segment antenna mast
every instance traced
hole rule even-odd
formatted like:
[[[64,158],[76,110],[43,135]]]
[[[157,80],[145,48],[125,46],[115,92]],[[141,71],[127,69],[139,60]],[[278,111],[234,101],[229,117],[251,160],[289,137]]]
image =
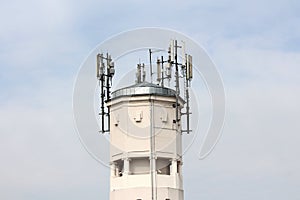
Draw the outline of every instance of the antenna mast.
[[[109,132],[110,130],[110,108],[105,109],[105,103],[106,103],[111,100],[111,95],[110,97],[111,92],[110,90],[112,83],[112,77],[113,77],[115,73],[114,62],[112,62],[112,58],[110,57],[112,56],[107,53],[105,57],[102,52],[101,54],[97,54],[97,61],[96,72],[97,78],[99,81],[100,87],[101,87],[100,91],[101,91],[100,95],[101,101],[101,107],[100,105],[101,110],[99,114],[100,116],[101,114],[101,128],[100,132],[102,133]],[[105,125],[105,118],[107,121],[107,128]],[[106,61],[106,64],[103,62]]]
[[[164,79],[168,79],[170,81],[172,78],[172,69],[175,64],[175,87],[176,103],[173,108],[176,108],[176,118],[174,121],[177,125],[180,120],[180,115],[186,115],[186,130],[182,130],[181,132],[187,132],[188,134],[191,132],[190,127],[190,100],[189,93],[190,83],[192,79],[193,73],[192,56],[185,53],[185,45],[184,41],[180,47],[177,40],[171,40],[168,50],[168,60],[164,60],[163,56],[159,59],[157,59],[157,82],[164,88]],[[179,105],[180,91],[180,78],[183,78],[183,84],[184,98],[186,102],[185,113],[181,113]],[[181,49],[181,53],[182,55],[180,60],[178,54],[178,49]],[[180,77],[179,72],[179,66],[181,66],[182,77]],[[153,52],[149,49],[150,55],[150,59]],[[167,63],[166,69],[164,69],[164,64]],[[152,67],[150,69],[152,72]],[[151,67],[151,62],[150,65]]]
[[[149,49],[149,54],[150,68],[150,80],[152,84],[153,82],[153,75],[152,62],[152,51],[153,50]]]

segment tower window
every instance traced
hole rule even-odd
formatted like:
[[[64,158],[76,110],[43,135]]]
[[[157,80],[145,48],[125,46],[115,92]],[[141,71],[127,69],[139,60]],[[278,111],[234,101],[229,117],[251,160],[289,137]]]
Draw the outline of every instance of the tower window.
[[[124,166],[124,161],[120,159],[120,160],[115,161],[115,176],[117,177],[121,177],[123,176]]]
[[[156,165],[157,173],[159,174],[166,175],[170,175],[170,169],[171,163],[169,159],[163,158],[158,158],[156,161]]]
[[[177,173],[181,173],[181,161],[177,161]]]
[[[149,174],[150,168],[150,162],[148,157],[142,157],[138,158],[131,158],[130,167],[130,171],[132,175],[147,174]]]

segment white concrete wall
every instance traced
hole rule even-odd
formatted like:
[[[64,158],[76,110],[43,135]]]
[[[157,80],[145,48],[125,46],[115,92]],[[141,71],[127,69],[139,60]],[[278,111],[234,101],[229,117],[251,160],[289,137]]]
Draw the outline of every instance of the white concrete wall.
[[[135,200],[139,199],[144,200],[152,200],[151,197],[151,189],[149,188],[142,187],[138,187],[136,188],[124,189],[110,192],[111,200]],[[173,200],[183,200],[183,190],[174,189],[172,188],[165,187],[163,188],[159,188],[157,191],[157,199],[160,200],[164,200],[168,199]]]
[[[160,169],[171,164],[169,167],[170,175],[157,174],[159,171],[154,172],[156,178],[157,194],[158,200],[164,200],[168,198],[172,200],[183,200],[182,174],[177,172],[177,162],[182,162],[182,144],[181,125],[176,125],[173,121],[176,115],[175,108],[171,105],[176,102],[175,97],[155,96],[146,96],[124,97],[113,99],[109,104],[111,111],[111,117],[110,138],[111,146],[110,150],[112,169],[110,184],[110,200],[134,200],[138,199],[147,200],[151,200],[151,173],[145,169],[150,169],[150,147],[151,105],[150,100],[154,101],[153,111],[154,117],[153,129],[155,136],[155,157],[157,162],[156,166]],[[128,173],[124,170],[121,177],[116,176],[114,172],[115,165],[112,163],[117,162],[124,162],[124,168],[128,167]],[[141,174],[135,173],[142,171],[146,172]],[[181,106],[184,103],[180,102]]]

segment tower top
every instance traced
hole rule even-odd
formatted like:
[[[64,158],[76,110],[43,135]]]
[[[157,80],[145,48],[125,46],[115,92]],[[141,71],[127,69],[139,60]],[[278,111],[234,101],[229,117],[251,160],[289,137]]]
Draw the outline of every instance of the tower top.
[[[153,95],[164,96],[175,97],[177,92],[172,89],[164,87],[151,83],[144,81],[146,82],[137,83],[133,85],[123,88],[117,90],[113,92],[112,93],[112,99],[113,99],[125,96],[132,96],[149,95]]]

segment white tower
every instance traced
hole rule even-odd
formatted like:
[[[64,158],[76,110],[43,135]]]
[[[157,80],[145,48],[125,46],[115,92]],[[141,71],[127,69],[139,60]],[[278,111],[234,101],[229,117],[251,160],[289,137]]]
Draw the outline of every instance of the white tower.
[[[153,78],[151,54],[158,51],[149,50],[150,58],[150,67],[151,83],[144,81],[146,80],[144,64],[138,64],[136,76],[136,84],[110,92],[111,84],[115,71],[111,56],[100,54],[97,55],[97,77],[99,80],[101,88],[101,133],[110,132],[110,165],[111,169],[110,182],[110,200],[183,200],[182,155],[182,132],[190,133],[189,122],[190,122],[189,91],[190,82],[192,78],[192,56],[185,54],[184,45],[178,46],[176,40],[172,40],[168,52],[168,59],[161,58],[157,60],[157,84],[152,84]],[[164,86],[165,79],[171,80],[173,75],[172,68],[175,67],[174,73],[175,85],[174,90]],[[182,130],[182,116],[186,115],[186,129]],[[182,50],[182,55],[181,59],[178,58],[177,53],[178,48]],[[184,93],[184,99],[181,97],[180,88]],[[179,71],[181,68],[181,76]]]
[[[111,120],[110,125],[110,141],[111,145],[110,154],[111,165],[110,190],[110,200],[183,200],[182,173],[182,144],[181,123],[176,121],[176,98],[175,91],[170,89],[146,82],[142,82],[126,88],[120,89],[112,93],[112,98],[109,103]],[[181,108],[184,102],[180,98],[179,103]]]

